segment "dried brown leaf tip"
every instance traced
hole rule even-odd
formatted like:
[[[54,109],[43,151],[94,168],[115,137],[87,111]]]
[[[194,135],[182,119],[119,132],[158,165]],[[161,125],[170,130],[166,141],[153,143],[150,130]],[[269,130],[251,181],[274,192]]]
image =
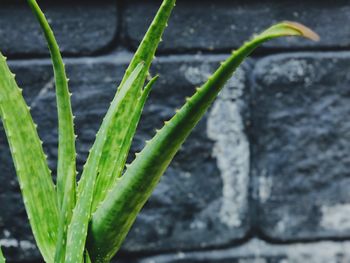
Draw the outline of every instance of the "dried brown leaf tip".
[[[314,41],[318,41],[320,40],[320,36],[315,32],[309,28],[300,23],[289,21],[284,21],[284,23],[285,23],[292,28],[300,32],[301,35],[306,38],[310,39]]]

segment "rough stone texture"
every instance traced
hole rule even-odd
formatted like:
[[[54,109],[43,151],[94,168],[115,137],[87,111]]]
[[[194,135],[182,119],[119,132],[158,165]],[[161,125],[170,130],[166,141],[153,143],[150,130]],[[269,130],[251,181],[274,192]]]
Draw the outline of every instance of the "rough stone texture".
[[[236,240],[244,238],[249,228],[248,211],[249,163],[249,145],[244,131],[247,108],[246,75],[249,65],[247,64],[238,70],[236,78],[231,80],[209,113],[199,125],[177,156],[149,202],[139,217],[126,242],[123,250],[128,252],[165,251],[181,249],[185,250],[227,245]],[[72,59],[66,60],[71,89],[73,93],[72,102],[76,116],[78,159],[80,171],[97,130],[115,91],[116,81],[120,81],[130,56],[124,55],[102,57],[95,59]],[[184,98],[194,93],[194,87],[206,80],[224,56],[183,56],[161,58],[155,64],[151,73],[159,73],[161,78],[155,88],[146,107],[133,147],[132,152],[141,150],[144,145],[144,141],[154,135],[155,128],[160,128],[163,122],[173,115],[175,109],[184,103]],[[57,157],[57,134],[55,97],[50,64],[46,59],[27,62],[13,62],[11,66],[22,84],[32,110],[33,117],[39,126],[39,132],[44,142],[44,147],[49,157],[50,165],[55,174],[55,161]],[[1,164],[6,170],[7,185],[3,187],[0,203],[12,208],[0,216],[3,230],[1,234],[2,242],[10,259],[23,259],[16,256],[24,254],[18,242],[30,240],[33,244],[28,226],[22,222],[27,218],[21,204],[11,160],[7,151],[2,151],[0,156],[2,160]],[[2,148],[6,148],[5,137],[1,135]],[[16,223],[12,222],[14,216],[18,216]],[[217,130],[226,131],[219,135]]]
[[[151,257],[133,262],[148,263],[203,263],[207,262],[214,263],[306,263],[345,263],[350,261],[350,256],[349,252],[350,246],[350,242],[341,242],[337,243],[333,242],[318,242],[306,244],[301,243],[297,243],[293,245],[272,245],[257,239],[252,239],[252,240],[243,245],[231,249],[219,250],[214,250],[206,252],[179,252],[175,254]]]
[[[110,0],[104,0],[100,1],[65,1],[55,2],[48,4],[42,3],[42,8],[47,16],[53,28],[59,44],[62,51],[67,54],[77,54],[81,55],[95,53],[105,49],[113,42],[116,35],[118,26],[116,1]],[[0,9],[0,49],[4,54],[14,56],[28,56],[48,54],[46,43],[40,28],[35,18],[31,13],[30,8],[26,5],[25,1],[2,1]]]
[[[253,127],[252,131],[253,153],[253,169],[256,194],[255,198],[258,205],[258,226],[265,237],[277,240],[302,240],[326,238],[348,238],[350,234],[350,223],[349,214],[350,206],[349,181],[350,123],[350,95],[349,91],[350,81],[350,53],[311,54],[284,55],[274,56],[263,59],[256,65],[255,76],[256,85],[253,93]]]
[[[332,0],[331,9],[329,1],[297,1],[293,0],[279,1],[262,1],[258,0],[240,1],[236,0],[228,1],[190,0],[192,1],[178,1],[161,46],[161,51],[194,51],[199,49],[212,51],[227,50],[238,47],[255,33],[259,33],[265,28],[276,22],[290,20],[304,23],[320,34],[322,41],[317,43],[295,38],[276,40],[265,45],[266,48],[275,49],[280,49],[330,48],[349,47],[350,41],[350,31],[333,30],[350,22],[350,7],[347,0]],[[159,1],[148,1],[134,0],[128,2],[126,13],[126,29],[131,46],[135,48],[140,41],[159,5]]]

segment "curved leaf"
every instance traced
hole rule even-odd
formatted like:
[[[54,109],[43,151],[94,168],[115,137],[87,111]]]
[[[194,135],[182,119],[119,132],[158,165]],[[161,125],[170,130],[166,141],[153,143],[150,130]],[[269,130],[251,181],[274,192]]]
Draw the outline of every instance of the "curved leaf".
[[[68,86],[68,80],[66,75],[65,68],[59,48],[54,35],[48,22],[40,8],[35,0],[27,0],[39,22],[45,35],[51,55],[55,78],[57,103],[59,134],[58,156],[57,177],[57,192],[58,204],[60,208],[60,215],[58,236],[57,243],[57,249],[55,258],[56,262],[64,262],[65,249],[67,228],[72,216],[72,212],[75,204],[76,172],[76,158],[75,139],[73,119],[72,109],[70,99],[70,94]]]
[[[133,58],[126,72],[115,97],[113,101],[119,101],[120,106],[112,102],[107,114],[114,115],[107,124],[105,119],[100,129],[107,129],[108,141],[102,151],[105,158],[101,158],[97,169],[99,173],[95,187],[92,208],[91,212],[95,211],[106,196],[108,192],[115,184],[122,173],[131,144],[133,135],[135,134],[137,125],[141,115],[140,111],[137,116],[130,118],[133,114],[133,110],[140,98],[146,77],[157,48],[161,40],[161,37],[165,29],[172,10],[175,4],[175,0],[164,0],[158,12]],[[119,93],[124,92],[125,82],[130,76],[140,62],[144,65],[137,79],[122,100],[119,99]],[[84,185],[85,175],[83,174],[82,179],[79,183],[78,192],[83,188],[79,185]],[[90,169],[88,162],[85,168]],[[101,133],[98,133],[97,138],[101,136]]]
[[[88,224],[90,219],[93,196],[96,179],[99,175],[99,167],[98,165],[102,158],[106,158],[103,153],[103,149],[110,139],[107,134],[108,130],[105,128],[114,116],[111,111],[111,114],[107,114],[95,141],[83,172],[83,175],[85,179],[79,186],[80,189],[76,205],[74,209],[71,222],[68,228],[67,245],[65,263],[73,263],[82,262],[84,255],[85,244],[87,236]],[[124,84],[123,89],[120,93],[119,99],[122,101],[128,90],[133,86],[143,67],[143,63],[140,63]],[[118,100],[114,100],[111,107],[117,107],[120,105]]]
[[[94,262],[108,262],[117,251],[125,238],[136,217],[158,183],[162,175],[185,140],[212,103],[224,85],[236,69],[249,54],[261,44],[271,39],[284,36],[302,36],[315,39],[316,34],[302,26],[295,23],[285,22],[273,26],[249,42],[245,43],[241,48],[233,53],[218,69],[201,88],[197,89],[197,91],[176,114],[155,136],[152,140],[148,142],[142,151],[128,168],[126,172],[108,195],[106,199],[93,216],[90,227],[89,238],[89,252]]]
[[[0,53],[0,113],[10,147],[21,189],[25,206],[36,242],[46,262],[53,262],[57,237],[58,221],[58,208],[56,194],[51,176],[41,142],[27,105],[22,95],[22,91],[18,87],[14,77],[7,65],[5,57]]]

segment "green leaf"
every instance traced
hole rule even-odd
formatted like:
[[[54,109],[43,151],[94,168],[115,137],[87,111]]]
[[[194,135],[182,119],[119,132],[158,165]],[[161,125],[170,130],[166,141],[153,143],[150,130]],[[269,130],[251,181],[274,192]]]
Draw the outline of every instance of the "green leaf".
[[[4,257],[0,246],[0,263],[5,263],[6,261]]]
[[[72,212],[75,204],[76,172],[76,158],[75,139],[73,119],[72,109],[70,99],[71,94],[70,94],[68,86],[68,80],[66,75],[65,68],[59,48],[52,30],[45,16],[35,0],[28,0],[29,5],[33,11],[39,22],[45,35],[51,55],[55,78],[58,113],[59,135],[58,157],[57,178],[57,188],[58,204],[60,208],[59,233],[57,241],[56,262],[64,262],[65,248],[67,228],[72,216]]]
[[[110,141],[109,135],[106,136],[104,148],[108,149],[109,156],[103,153],[101,159],[109,160],[113,164],[108,168],[114,170],[119,168],[118,172],[121,173],[127,158],[127,154],[139,120],[144,106],[148,96],[153,86],[158,78],[158,75],[149,82],[143,90],[141,95],[138,99],[133,107],[133,111],[129,111],[129,115],[126,115],[125,118],[117,118],[125,122],[127,117],[131,124],[126,132],[122,134],[123,139],[116,143],[114,148],[118,153],[116,157],[114,157],[115,155],[110,146],[115,143]],[[116,122],[115,131],[118,134],[118,125],[123,124],[123,122]],[[115,158],[115,161],[110,160],[110,157]],[[111,171],[105,171],[101,170],[101,172],[107,173]],[[104,163],[108,165],[108,161],[104,162]],[[99,165],[103,168],[104,166]],[[100,171],[98,174],[100,175]],[[97,195],[96,194],[95,199]]]
[[[88,248],[93,262],[108,262],[114,255],[120,247],[136,217],[158,183],[162,175],[179,149],[182,144],[213,102],[224,85],[236,69],[249,54],[260,45],[266,41],[275,38],[285,36],[302,36],[316,39],[316,35],[310,30],[298,24],[289,22],[285,22],[273,26],[251,41],[244,44],[240,49],[236,51],[226,60],[206,83],[200,88],[196,92],[176,114],[170,121],[165,123],[165,125],[145,147],[128,168],[126,172],[108,195],[103,203],[95,213],[92,218],[90,227]]]
[[[102,155],[98,167],[98,177],[96,183],[94,198],[92,208],[92,213],[97,209],[99,205],[104,199],[108,193],[108,190],[112,188],[117,182],[117,178],[121,176],[126,161],[133,137],[140,119],[145,101],[145,95],[149,93],[153,85],[158,77],[154,77],[148,84],[145,89],[135,102],[133,98],[133,90],[136,86],[130,88],[124,98],[120,101],[118,106],[114,107],[115,111],[114,117],[112,118],[107,131],[107,136],[105,144],[102,150]]]
[[[98,165],[98,171],[99,175],[96,182],[93,200],[92,213],[97,209],[99,205],[104,199],[111,188],[115,185],[123,170],[125,163],[137,125],[141,115],[140,111],[136,116],[132,113],[137,104],[142,92],[142,88],[146,79],[149,68],[154,57],[155,53],[167,24],[168,19],[175,4],[175,0],[165,0],[161,6],[156,16],[134,56],[127,70],[116,95],[113,101],[119,101],[120,106],[113,102],[107,113],[114,116],[109,123],[103,122],[101,129],[106,129],[108,141],[102,151],[103,156]],[[124,97],[124,100],[119,99],[119,93],[123,93],[124,82],[130,77],[130,73],[133,72],[139,63],[143,63],[144,66],[133,86]],[[83,174],[82,180],[79,184],[86,179]],[[78,191],[83,188],[79,186]],[[132,118],[129,116],[135,116]]]
[[[106,158],[103,153],[103,149],[108,145],[110,139],[108,135],[108,130],[106,127],[114,117],[113,112],[109,111],[106,116],[90,153],[82,175],[85,179],[79,185],[79,193],[76,205],[73,212],[73,216],[70,224],[68,230],[67,245],[65,263],[72,263],[81,262],[83,259],[88,227],[90,219],[93,196],[96,179],[99,175],[99,164],[103,158]],[[119,100],[123,100],[130,89],[134,86],[135,82],[143,68],[143,63],[140,63],[124,84],[117,100],[113,100],[111,107],[116,108],[121,105]]]
[[[44,258],[48,262],[53,262],[57,237],[58,221],[58,208],[56,194],[50,172],[42,146],[35,125],[30,114],[29,109],[22,95],[22,91],[18,87],[14,77],[7,65],[5,57],[0,53],[0,113],[10,147],[21,189],[25,206],[36,242]]]
[[[131,73],[140,62],[144,62],[144,67],[140,76],[137,84],[142,86],[145,80],[159,44],[162,40],[162,36],[166,27],[172,11],[176,3],[176,0],[164,0],[150,26],[138,48],[127,70],[121,83],[123,84],[128,78]]]
[[[87,251],[85,253],[85,259],[84,263],[92,263],[89,255]]]

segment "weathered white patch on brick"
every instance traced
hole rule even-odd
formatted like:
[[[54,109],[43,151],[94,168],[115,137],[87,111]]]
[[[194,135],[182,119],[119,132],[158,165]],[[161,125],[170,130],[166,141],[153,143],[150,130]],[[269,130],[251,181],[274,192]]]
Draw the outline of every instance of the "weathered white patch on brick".
[[[9,238],[11,236],[11,232],[9,230],[5,229],[4,228],[3,233],[5,238]]]
[[[259,189],[258,187],[259,193],[259,198],[262,203],[266,202],[270,198],[272,185],[273,184],[272,179],[271,177],[264,176],[260,176],[259,179]]]
[[[268,258],[278,258],[280,263],[346,263],[350,262],[350,241],[341,242],[325,241],[310,243],[301,243],[274,245],[255,238],[242,245],[230,249],[220,250],[214,250],[203,252],[187,252],[183,253],[181,262],[203,262],[222,262],[220,261],[230,262],[229,260],[239,259],[239,263],[262,263],[269,262]],[[153,262],[162,263],[167,263],[174,262],[174,260],[179,259],[176,254],[171,254],[167,255],[162,255],[140,261],[143,263],[149,263]]]
[[[193,229],[205,229],[207,225],[205,224],[206,223],[200,220],[196,220],[194,221],[190,224],[190,228]]]
[[[233,78],[232,77],[214,104],[210,112],[207,125],[207,129],[208,137],[215,142],[213,153],[217,160],[218,167],[220,170],[223,183],[223,193],[222,204],[220,212],[220,218],[223,223],[230,227],[238,227],[242,225],[241,218],[242,214],[245,214],[247,208],[249,173],[249,156],[250,156],[248,139],[245,134],[243,118],[241,114],[242,100],[242,96],[244,88],[244,75],[242,70],[238,70]]]
[[[263,258],[250,258],[248,259],[241,259],[240,258],[239,263],[267,263],[267,260]]]
[[[18,247],[18,245],[19,245],[17,240],[15,239],[10,238],[8,239],[1,239],[0,241],[0,245],[3,247],[9,248],[12,247]]]
[[[330,230],[334,230],[338,231],[349,230],[350,228],[350,204],[336,204],[338,205],[330,206],[322,206],[321,208],[322,216],[320,225],[324,228]]]
[[[200,85],[204,83],[211,75],[211,70],[209,65],[207,64],[202,64],[199,66],[193,66],[183,65],[180,69],[180,71],[184,72],[184,75],[185,77],[191,84],[196,85]]]
[[[31,242],[32,241],[25,240],[21,240],[19,243],[19,244],[21,248],[21,249],[26,250],[36,249],[36,245]]]
[[[283,263],[336,263],[350,262],[350,255],[348,252],[350,248],[350,242],[335,242],[329,241],[310,243],[306,244],[302,243],[297,243],[290,245],[272,245],[258,239],[254,239],[237,249],[234,253],[241,256],[246,255],[254,256],[255,255],[260,258],[273,257],[285,257]]]
[[[217,160],[218,167],[220,170],[223,182],[223,194],[222,203],[219,216],[222,222],[230,227],[241,227],[241,215],[244,214],[247,208],[249,173],[249,163],[250,153],[248,140],[244,131],[244,123],[241,114],[241,109],[243,102],[245,76],[242,69],[238,69],[226,85],[215,102],[209,114],[207,125],[207,131],[208,137],[214,141],[215,145],[213,151],[213,155]],[[195,86],[202,85],[212,75],[213,71],[209,64],[204,63],[197,67],[184,65],[180,69],[184,74],[187,80]]]
[[[51,78],[40,91],[38,95],[34,98],[30,106],[31,108],[35,108],[37,104],[40,100],[42,97],[47,96],[45,95],[51,91],[49,90],[53,90],[55,86],[55,79],[53,78]]]
[[[309,63],[305,60],[297,59],[291,59],[282,64],[278,63],[276,64],[272,63],[268,69],[268,74],[265,74],[264,79],[265,84],[268,85],[275,83],[277,79],[279,80],[283,79],[288,82],[294,83],[296,82],[300,83],[304,83],[306,86],[310,86],[315,79],[317,79],[317,73],[314,67]]]

